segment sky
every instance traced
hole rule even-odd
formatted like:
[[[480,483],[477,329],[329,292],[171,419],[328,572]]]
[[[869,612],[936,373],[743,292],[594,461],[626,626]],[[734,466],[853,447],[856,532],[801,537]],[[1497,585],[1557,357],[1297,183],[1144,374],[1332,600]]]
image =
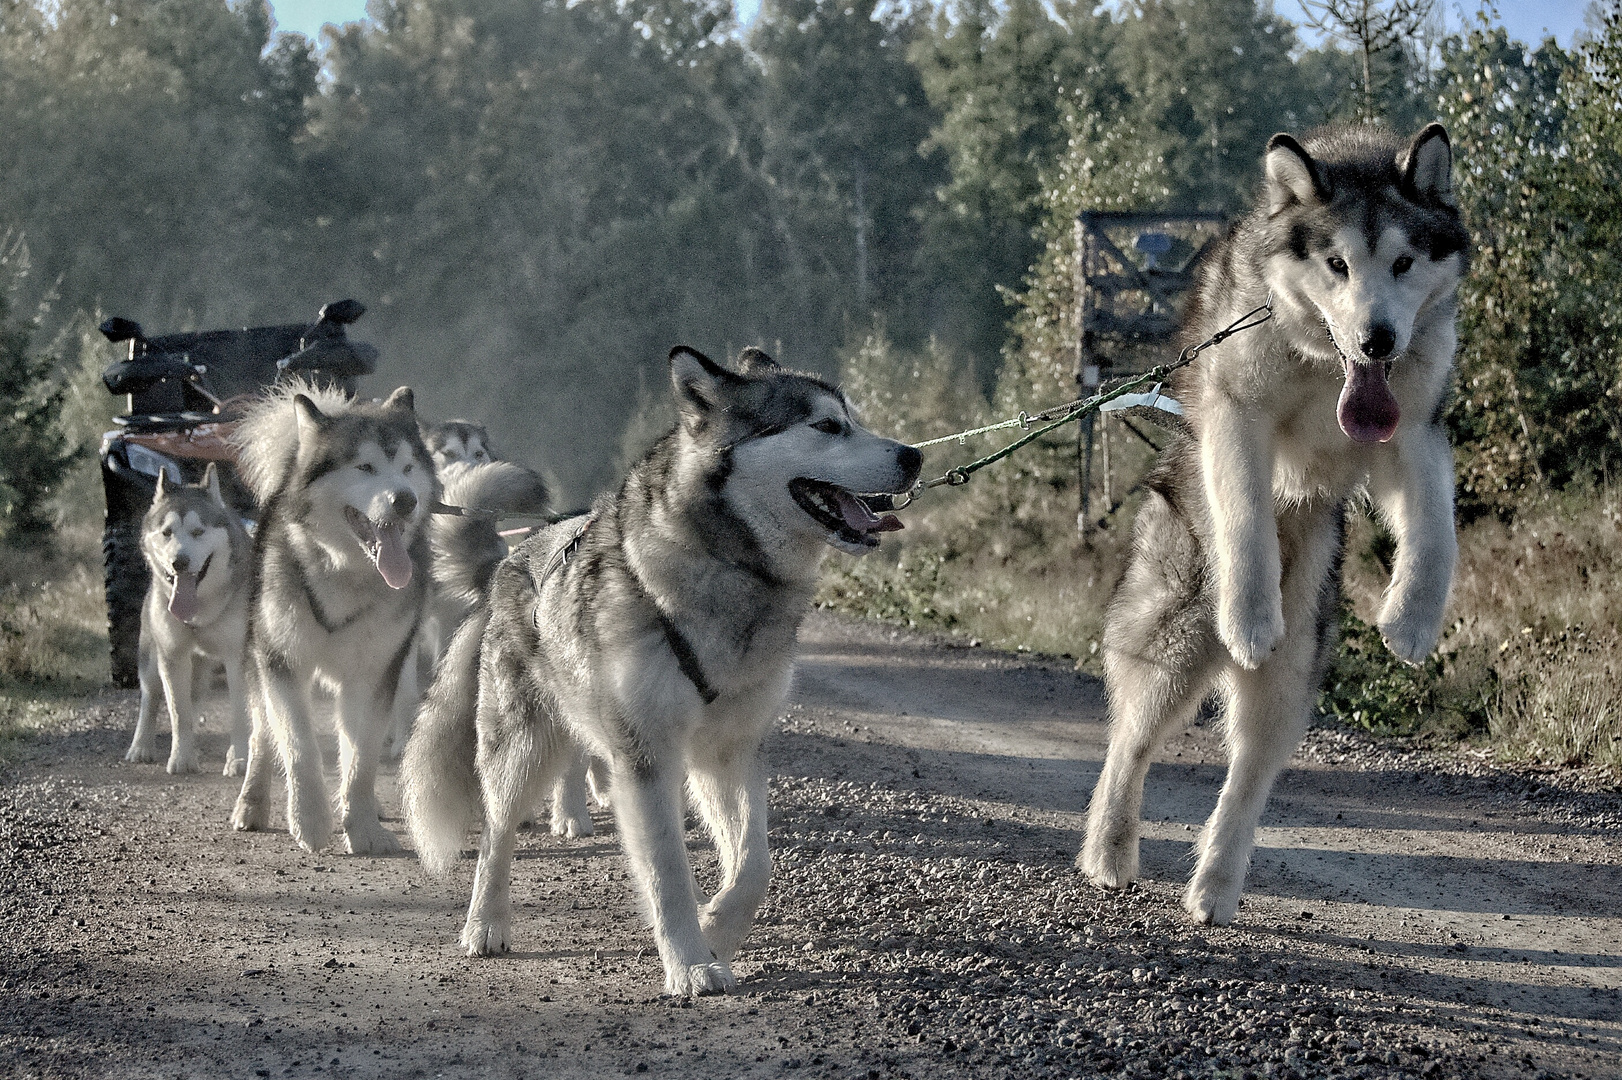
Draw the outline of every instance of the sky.
[[[1562,45],[1569,45],[1575,32],[1581,28],[1589,0],[1502,0],[1496,5],[1499,18],[1515,38],[1534,43],[1542,39],[1547,31],[1554,33]],[[321,25],[358,20],[365,17],[365,0],[271,0],[279,30],[300,32],[318,41]],[[1442,0],[1449,26],[1455,28],[1474,15],[1478,4],[1461,0]],[[1299,22],[1298,0],[1275,0],[1275,11]],[[751,21],[759,7],[760,0],[736,0],[741,18],[746,22]]]

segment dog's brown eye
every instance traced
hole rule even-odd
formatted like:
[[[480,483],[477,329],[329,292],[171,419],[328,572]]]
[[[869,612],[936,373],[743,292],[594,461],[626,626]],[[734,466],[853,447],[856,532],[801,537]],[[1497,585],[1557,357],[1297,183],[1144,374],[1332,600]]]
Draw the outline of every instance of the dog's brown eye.
[[[1392,272],[1394,276],[1401,276],[1410,270],[1414,264],[1414,259],[1410,256],[1404,255],[1397,258],[1394,262],[1392,268]]]
[[[191,534],[193,538],[200,539],[204,536],[205,532],[202,528],[192,530]]]
[[[820,432],[831,435],[840,435],[843,431],[843,427],[837,419],[831,418],[826,418],[811,425],[814,429]]]
[[[363,462],[356,466],[359,471],[366,474],[373,474],[377,471],[372,464]]]
[[[1331,271],[1340,276],[1346,276],[1348,273],[1348,265],[1344,259],[1338,256],[1332,256],[1327,260],[1327,264]]]
[[[165,538],[172,538],[173,534],[173,530],[167,527],[162,530],[161,535]]]
[[[411,474],[414,465],[408,464],[407,463],[402,470],[403,474]]]

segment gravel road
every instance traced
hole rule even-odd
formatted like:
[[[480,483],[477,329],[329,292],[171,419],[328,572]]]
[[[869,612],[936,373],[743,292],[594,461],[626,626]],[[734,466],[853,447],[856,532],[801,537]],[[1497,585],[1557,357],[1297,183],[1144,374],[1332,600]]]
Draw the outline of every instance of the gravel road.
[[[1490,767],[1466,755],[1392,751],[1338,731],[1316,730],[1273,795],[1237,925],[1216,929],[1188,925],[1176,902],[1196,829],[1214,804],[1224,756],[1214,723],[1178,732],[1149,775],[1141,885],[1117,895],[1091,890],[1070,867],[1105,741],[1100,684],[1054,662],[991,652],[819,615],[806,626],[797,692],[770,742],[776,868],[767,904],[736,965],[740,992],[726,999],[661,999],[659,964],[632,900],[610,818],[599,813],[596,837],[570,840],[526,832],[514,867],[515,954],[476,962],[455,949],[473,864],[446,881],[428,878],[412,859],[303,854],[284,832],[233,834],[227,823],[237,784],[216,774],[177,778],[120,760],[135,716],[133,695],[111,693],[84,706],[71,725],[33,740],[0,781],[0,1077],[842,1077],[1469,1077],[1622,1076],[1622,797]],[[225,741],[214,721],[203,745],[208,762],[223,761]],[[390,774],[383,802],[398,807]]]

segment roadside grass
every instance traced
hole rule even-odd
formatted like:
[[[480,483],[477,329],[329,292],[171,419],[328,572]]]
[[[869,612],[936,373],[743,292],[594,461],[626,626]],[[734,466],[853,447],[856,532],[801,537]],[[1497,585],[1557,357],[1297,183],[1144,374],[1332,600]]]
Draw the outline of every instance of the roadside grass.
[[[25,739],[68,720],[75,709],[110,683],[105,606],[98,547],[99,529],[85,521],[70,521],[59,528],[49,549],[0,548],[0,762],[14,758]]]
[[[1594,488],[1543,497],[1522,505],[1511,523],[1488,517],[1460,528],[1460,559],[1444,635],[1438,651],[1421,666],[1407,666],[1389,653],[1373,625],[1389,574],[1392,541],[1361,506],[1349,513],[1341,644],[1318,703],[1322,717],[1384,736],[1435,744],[1468,743],[1487,748],[1500,760],[1554,767],[1592,767],[1622,775],[1622,498]],[[1084,541],[1076,533],[1077,484],[1074,433],[1048,440],[978,474],[968,486],[935,488],[903,516],[907,527],[871,556],[830,558],[817,597],[818,605],[856,615],[946,632],[989,646],[1072,658],[1082,671],[1098,674],[1104,609],[1122,571],[1132,519],[1142,494],[1134,487],[1152,459],[1150,450],[1110,419],[1115,507],[1102,513]],[[914,441],[993,419],[984,399],[954,390],[948,357],[902,353],[871,337],[845,355],[844,385],[873,429]],[[926,476],[985,454],[1011,433],[1000,432],[963,446],[953,443],[926,452]],[[1102,483],[1095,487],[1094,507],[1102,507]]]

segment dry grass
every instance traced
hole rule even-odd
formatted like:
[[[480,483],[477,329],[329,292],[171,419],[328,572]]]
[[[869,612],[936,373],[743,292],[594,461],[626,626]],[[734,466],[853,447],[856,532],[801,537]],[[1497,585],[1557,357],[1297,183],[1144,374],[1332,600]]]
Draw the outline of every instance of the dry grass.
[[[1323,695],[1321,711],[1376,733],[1484,743],[1504,760],[1622,769],[1622,500],[1606,492],[1579,492],[1545,499],[1522,509],[1514,523],[1480,520],[1460,531],[1460,563],[1441,649],[1425,666],[1412,668],[1392,658],[1371,626],[1389,571],[1390,542],[1363,513],[1354,513],[1350,524],[1341,653]],[[1076,535],[1075,443],[1051,439],[977,475],[969,487],[934,489],[904,516],[908,526],[872,557],[831,559],[818,598],[820,604],[855,614],[950,632],[1000,648],[1073,657],[1081,669],[1096,672],[1104,608],[1120,572],[1137,496],[1130,487],[1149,464],[1148,449],[1116,425],[1112,437],[1116,506],[1083,543]],[[874,429],[917,440],[981,421],[990,411],[944,356],[899,355],[871,337],[846,357],[845,385]],[[933,476],[995,448],[1007,432],[928,451],[925,474]],[[1094,506],[1103,506],[1101,482],[1094,490]]]

